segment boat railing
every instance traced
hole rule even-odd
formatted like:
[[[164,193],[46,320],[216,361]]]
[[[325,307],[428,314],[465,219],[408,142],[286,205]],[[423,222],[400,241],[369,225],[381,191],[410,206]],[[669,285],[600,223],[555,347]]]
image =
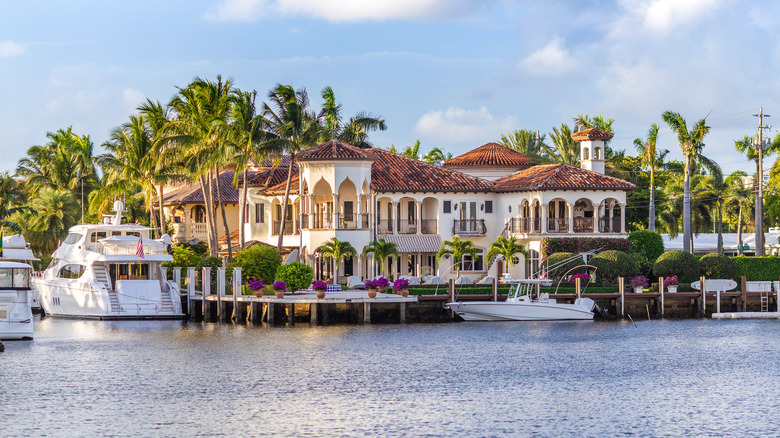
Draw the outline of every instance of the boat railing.
[[[86,250],[94,252],[104,255],[130,255],[137,254],[138,250],[137,245],[133,246],[105,245],[101,243],[90,243],[86,245]],[[144,254],[167,254],[165,246],[161,244],[143,244],[143,250]]]

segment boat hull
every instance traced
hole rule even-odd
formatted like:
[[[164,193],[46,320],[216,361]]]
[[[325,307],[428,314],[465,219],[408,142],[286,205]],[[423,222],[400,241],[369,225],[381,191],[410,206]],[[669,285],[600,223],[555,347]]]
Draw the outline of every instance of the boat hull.
[[[466,321],[546,321],[569,320],[592,320],[594,315],[586,305],[572,304],[533,302],[451,302],[446,306]]]

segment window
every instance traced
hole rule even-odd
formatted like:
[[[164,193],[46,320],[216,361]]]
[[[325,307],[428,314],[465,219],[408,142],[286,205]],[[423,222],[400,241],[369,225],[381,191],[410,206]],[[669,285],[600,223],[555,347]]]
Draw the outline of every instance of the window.
[[[451,201],[443,201],[443,213],[451,213]]]
[[[483,251],[479,250],[475,259],[474,259],[468,254],[463,256],[462,262],[462,271],[483,271],[483,260],[484,258]]]
[[[250,215],[249,204],[247,203],[245,204],[244,219],[244,223],[249,223],[250,221]]]
[[[264,213],[265,208],[265,204],[263,203],[258,203],[256,204],[255,205],[255,223],[264,223],[265,211]]]
[[[348,221],[352,221],[353,219],[353,211],[354,213],[353,205],[353,201],[345,201],[343,206],[344,208],[344,220]]]
[[[408,201],[408,224],[415,224],[416,215],[415,202],[413,201]]]
[[[81,239],[82,235],[77,233],[69,233],[66,238],[64,242],[66,244],[74,244],[78,242]]]
[[[485,213],[492,213],[493,211],[493,206],[492,201],[485,201]]]
[[[90,234],[90,242],[94,243],[99,240],[102,239],[106,238],[106,232],[96,232]]]
[[[81,277],[85,270],[85,266],[76,264],[69,264],[62,267],[59,272],[57,276],[61,278],[66,278],[73,279]]]

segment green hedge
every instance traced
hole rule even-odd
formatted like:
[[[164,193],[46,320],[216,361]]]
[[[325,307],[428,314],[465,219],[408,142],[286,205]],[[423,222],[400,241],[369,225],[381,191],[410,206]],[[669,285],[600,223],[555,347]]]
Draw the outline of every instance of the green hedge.
[[[590,263],[597,268],[596,271],[597,278],[609,282],[613,282],[619,277],[633,277],[637,275],[639,271],[635,261],[629,255],[624,252],[616,250],[607,250],[598,254],[591,259]]]
[[[780,257],[775,256],[755,257],[738,256],[730,258],[737,264],[738,270],[738,277],[745,276],[748,281],[777,281],[780,277]]]
[[[730,258],[721,254],[712,253],[702,256],[699,260],[700,274],[708,278],[723,279],[733,279],[735,280],[739,278],[739,270],[737,264]]]
[[[664,253],[664,245],[662,236],[656,232],[648,230],[637,230],[630,233],[628,239],[631,243],[631,251],[644,255],[651,264],[655,262],[659,256]]]
[[[623,252],[627,252],[631,250],[631,244],[628,239],[620,238],[586,238],[559,237],[554,238],[547,238],[543,239],[541,245],[543,258],[554,253],[564,252],[579,253],[601,248],[605,250],[615,250]]]
[[[697,259],[689,253],[682,250],[670,250],[661,255],[657,260],[653,267],[653,271],[654,277],[668,277],[676,275],[681,283],[685,282],[689,283],[698,280],[699,274],[699,265]]]

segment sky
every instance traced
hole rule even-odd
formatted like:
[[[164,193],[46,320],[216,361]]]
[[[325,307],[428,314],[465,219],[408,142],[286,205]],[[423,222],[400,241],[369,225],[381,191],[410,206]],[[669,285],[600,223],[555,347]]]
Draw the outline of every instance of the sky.
[[[263,99],[278,82],[307,90],[315,107],[319,107],[322,87],[331,86],[347,117],[363,110],[384,118],[389,129],[370,135],[375,146],[402,149],[420,138],[423,153],[436,146],[457,155],[499,138],[517,128],[547,132],[581,114],[614,118],[612,147],[636,155],[632,140],[645,137],[652,122],[661,126],[658,147],[670,150],[670,159],[682,159],[675,134],[660,119],[664,110],[680,112],[690,124],[706,116],[711,130],[703,153],[718,162],[726,174],[742,169],[752,175],[756,165],[734,150],[733,140],[756,133],[758,108],[770,115],[765,124],[780,118],[780,25],[780,2],[721,0],[574,1],[452,0],[185,0],[151,1],[4,1],[0,26],[0,171],[13,171],[30,146],[46,143],[46,133],[69,127],[100,145],[148,98],[165,103],[194,78],[230,77],[239,89],[256,90]]]

